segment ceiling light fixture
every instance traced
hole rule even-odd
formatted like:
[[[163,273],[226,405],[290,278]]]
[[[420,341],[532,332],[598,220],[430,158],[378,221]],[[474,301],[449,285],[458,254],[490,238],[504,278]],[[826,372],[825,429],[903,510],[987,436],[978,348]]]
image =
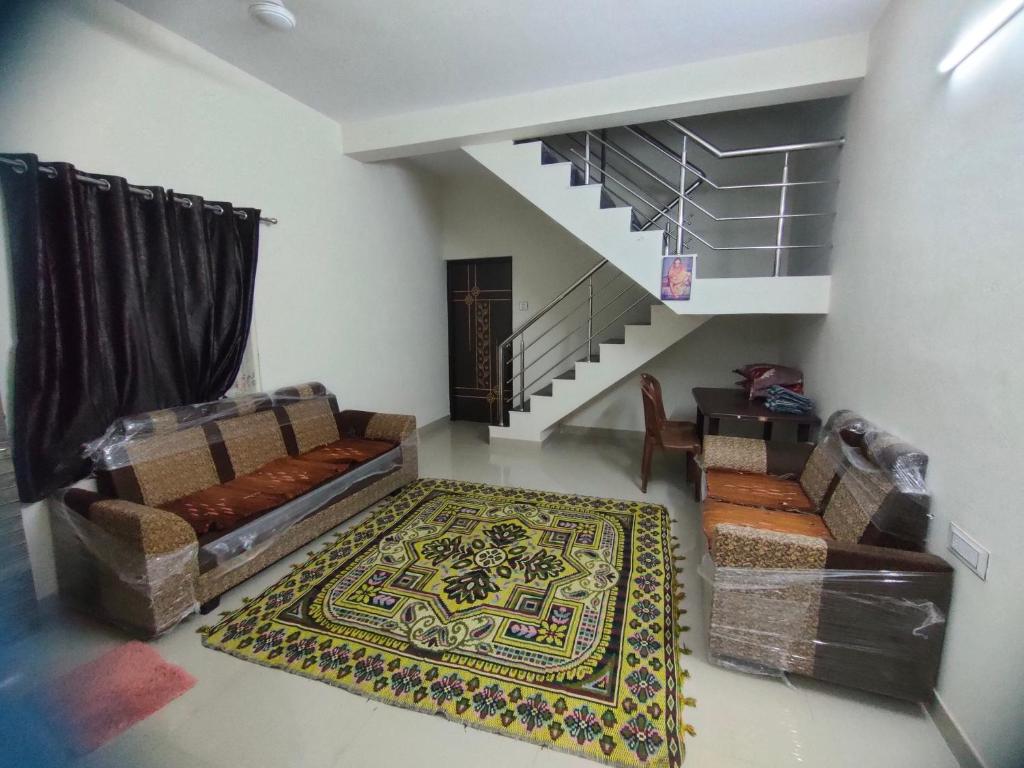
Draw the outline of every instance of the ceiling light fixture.
[[[942,60],[939,65],[939,72],[945,74],[950,72],[962,63],[1000,30],[1024,8],[1024,0],[1004,0],[974,26],[964,34],[954,47]]]
[[[282,0],[262,0],[258,2],[252,2],[249,6],[249,13],[253,18],[266,26],[279,31],[289,31],[295,28],[297,22],[293,13],[285,7]]]

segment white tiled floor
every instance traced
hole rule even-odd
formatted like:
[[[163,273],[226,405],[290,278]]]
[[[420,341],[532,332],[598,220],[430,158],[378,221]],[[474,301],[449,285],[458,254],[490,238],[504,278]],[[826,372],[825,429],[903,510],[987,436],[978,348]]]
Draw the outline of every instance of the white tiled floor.
[[[699,580],[697,573],[698,514],[674,457],[658,458],[646,498],[636,485],[641,441],[628,437],[556,434],[542,450],[491,452],[482,426],[463,423],[430,427],[421,437],[421,475],[619,498],[645,498],[668,506],[684,549],[692,549],[684,568],[691,630],[684,639],[694,652],[683,660],[692,675],[685,690],[699,705],[684,712],[699,734],[686,742],[686,768],[786,768],[793,765],[839,768],[955,768],[956,762],[929,719],[917,706],[804,680],[784,681],[754,677],[712,666],[705,662]],[[358,768],[391,766],[519,768],[585,768],[595,763],[365,699],[334,687],[244,661],[204,648],[194,630],[207,620],[196,615],[154,643],[164,657],[190,671],[199,683],[189,692],[83,761],[84,766],[190,767]],[[37,663],[52,672],[71,667],[124,640],[110,629],[64,613],[42,637],[33,639]],[[314,544],[225,595],[222,607],[229,610],[278,580]]]

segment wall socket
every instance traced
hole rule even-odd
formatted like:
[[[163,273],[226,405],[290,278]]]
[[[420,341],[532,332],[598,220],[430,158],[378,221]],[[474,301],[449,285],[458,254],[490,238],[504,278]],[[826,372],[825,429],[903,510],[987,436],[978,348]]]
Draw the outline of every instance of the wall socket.
[[[950,523],[950,538],[948,548],[978,576],[982,579],[986,579],[987,570],[990,552],[982,546],[955,523]]]

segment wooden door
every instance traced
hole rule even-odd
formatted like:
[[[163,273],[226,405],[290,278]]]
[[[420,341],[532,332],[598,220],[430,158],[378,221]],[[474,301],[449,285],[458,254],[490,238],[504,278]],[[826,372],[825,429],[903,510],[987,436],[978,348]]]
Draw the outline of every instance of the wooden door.
[[[497,398],[498,377],[497,345],[512,333],[512,268],[511,257],[447,262],[451,419],[497,423],[500,408]],[[509,359],[505,365],[506,395],[512,367]]]

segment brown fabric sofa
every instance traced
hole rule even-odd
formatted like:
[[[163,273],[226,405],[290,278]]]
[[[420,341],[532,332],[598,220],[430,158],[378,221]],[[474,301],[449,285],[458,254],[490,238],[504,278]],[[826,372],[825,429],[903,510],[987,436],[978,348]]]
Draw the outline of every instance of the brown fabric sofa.
[[[922,552],[929,522],[929,496],[923,480],[928,457],[849,411],[839,411],[828,420],[821,444],[799,446],[730,437],[707,437],[703,448],[707,490],[701,507],[706,546],[705,568],[710,658],[721,665],[762,672],[786,671],[911,700],[930,699],[939,667],[952,586],[952,568],[940,557]]]
[[[53,498],[50,505],[60,594],[66,601],[143,635],[154,635],[166,630],[200,606],[212,608],[222,593],[417,478],[418,469],[415,417],[339,409],[335,398],[322,385],[314,383],[263,394],[147,413],[117,421],[91,448],[98,491],[68,489]]]

